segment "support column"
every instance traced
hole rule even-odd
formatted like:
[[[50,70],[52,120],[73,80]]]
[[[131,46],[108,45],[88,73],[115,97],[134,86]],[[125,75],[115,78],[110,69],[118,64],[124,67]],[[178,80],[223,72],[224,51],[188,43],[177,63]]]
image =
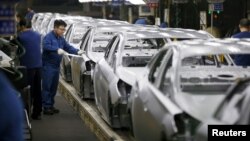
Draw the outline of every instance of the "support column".
[[[86,13],[90,12],[90,3],[82,3],[83,8],[83,12],[87,12]]]
[[[125,4],[125,0],[123,0],[123,1],[120,7],[120,19],[123,20],[128,20],[128,17],[126,15],[128,14],[125,14],[129,12],[126,10]]]
[[[102,7],[102,15],[103,19],[106,19],[107,18],[106,13],[106,5],[105,3]]]
[[[131,7],[129,7],[128,10],[128,22],[131,23],[132,23],[133,19],[133,15],[132,12],[133,12]]]

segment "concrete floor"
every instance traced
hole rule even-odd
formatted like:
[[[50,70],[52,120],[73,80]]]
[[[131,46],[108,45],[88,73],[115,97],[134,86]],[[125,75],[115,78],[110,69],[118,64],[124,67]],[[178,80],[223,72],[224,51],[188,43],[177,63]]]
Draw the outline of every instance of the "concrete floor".
[[[56,96],[55,105],[56,108],[60,109],[60,113],[59,114],[49,115],[42,115],[42,120],[32,120],[31,122],[32,128],[33,140],[31,141],[98,141],[98,140],[94,133],[91,132],[89,128],[85,125],[78,115],[70,106],[64,98],[60,95],[60,94]]]

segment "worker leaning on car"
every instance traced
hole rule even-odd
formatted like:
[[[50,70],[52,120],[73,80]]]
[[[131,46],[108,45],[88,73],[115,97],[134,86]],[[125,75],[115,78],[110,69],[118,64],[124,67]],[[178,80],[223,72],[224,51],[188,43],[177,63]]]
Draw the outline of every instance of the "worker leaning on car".
[[[45,36],[43,42],[43,49],[42,60],[43,62],[42,87],[43,113],[46,115],[52,115],[55,113],[59,113],[59,110],[54,107],[54,102],[55,102],[54,98],[56,94],[59,78],[59,74],[60,64],[62,57],[62,55],[67,55],[68,53],[81,55],[84,52],[81,50],[79,50],[68,44],[64,38],[63,39],[63,35],[66,29],[67,24],[62,20],[55,20],[54,25],[54,29]]]

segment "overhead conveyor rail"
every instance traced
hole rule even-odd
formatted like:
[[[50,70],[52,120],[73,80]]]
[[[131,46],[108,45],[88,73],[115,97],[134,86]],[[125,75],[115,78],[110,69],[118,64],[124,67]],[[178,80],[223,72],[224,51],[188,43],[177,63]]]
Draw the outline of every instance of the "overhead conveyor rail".
[[[113,129],[109,127],[101,117],[95,105],[94,101],[83,101],[77,94],[73,86],[62,79],[60,77],[59,83],[58,90],[65,98],[68,102],[79,115],[84,122],[98,138],[101,141],[134,141],[133,137],[130,134],[128,130],[118,130],[114,131]]]

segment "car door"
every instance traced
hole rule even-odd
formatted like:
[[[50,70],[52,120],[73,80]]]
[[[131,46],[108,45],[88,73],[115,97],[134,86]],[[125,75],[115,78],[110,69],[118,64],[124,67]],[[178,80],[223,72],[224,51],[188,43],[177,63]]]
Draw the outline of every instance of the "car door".
[[[158,89],[155,84],[160,70],[163,66],[167,52],[167,50],[166,50],[159,52],[155,57],[151,63],[150,61],[149,68],[148,77],[140,81],[138,85],[140,88],[136,90],[138,91],[138,95],[134,98],[132,109],[132,119],[134,134],[136,138],[140,141],[151,141],[149,140],[160,141],[161,139],[162,128],[161,121],[164,116],[165,110],[165,109],[162,105],[162,101],[164,100],[164,96]]]
[[[71,64],[72,80],[73,84],[76,89],[78,93],[81,93],[80,80],[81,75],[84,68],[81,67],[85,67],[84,60],[88,59],[85,53],[81,56],[83,57],[72,57],[71,60]],[[89,41],[89,37],[91,36],[92,29],[90,28],[84,35],[82,39],[82,43],[80,47],[81,50],[85,50],[87,47]]]
[[[65,55],[63,55],[62,60],[60,66],[60,74],[61,74],[63,79],[67,81],[70,81],[69,77],[67,77],[67,74],[70,72],[67,72],[71,70],[66,70],[71,68],[67,68],[67,64],[69,67],[70,60],[69,56]],[[65,40],[68,41],[68,38],[71,31],[71,27],[73,26],[70,26],[69,31],[68,29],[65,35]]]
[[[62,64],[64,65],[63,68],[63,72],[64,70],[65,69],[67,69],[65,67],[69,65],[70,65],[70,57],[67,55],[63,55]],[[66,32],[65,36],[65,40],[69,43],[69,39],[72,33],[73,28],[72,24]]]
[[[65,35],[65,40],[69,42],[70,37],[72,33],[74,26],[73,24],[71,25],[70,26],[66,32]]]
[[[106,120],[108,120],[109,110],[109,98],[110,100],[109,91],[109,85],[116,76],[115,75],[113,60],[114,58],[113,56],[116,48],[117,48],[119,43],[119,39],[116,35],[109,43],[107,47],[107,51],[106,52],[104,58],[99,61],[97,67],[96,65],[96,70],[94,74],[95,82],[95,86],[97,102],[100,110],[103,115],[104,117],[105,115]]]
[[[249,92],[250,90],[249,83],[250,85],[249,80],[242,80],[244,81],[239,81],[234,85],[231,88],[230,92],[222,102],[218,108],[215,114],[215,118],[218,119],[222,122],[232,124],[239,124],[243,125],[245,124],[249,124],[250,119],[249,105],[250,105],[249,100],[250,102],[250,96]]]

